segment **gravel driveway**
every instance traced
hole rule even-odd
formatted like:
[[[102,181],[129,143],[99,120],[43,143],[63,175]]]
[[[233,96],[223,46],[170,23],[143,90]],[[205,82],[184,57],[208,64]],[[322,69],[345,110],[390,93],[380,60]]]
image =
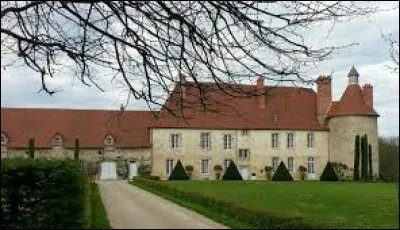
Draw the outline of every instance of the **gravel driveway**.
[[[115,229],[127,228],[132,229],[155,228],[182,229],[197,229],[201,228],[206,229],[226,229],[228,228],[193,211],[189,210],[139,188],[131,185],[124,181],[98,181],[103,202],[107,211],[111,227]]]

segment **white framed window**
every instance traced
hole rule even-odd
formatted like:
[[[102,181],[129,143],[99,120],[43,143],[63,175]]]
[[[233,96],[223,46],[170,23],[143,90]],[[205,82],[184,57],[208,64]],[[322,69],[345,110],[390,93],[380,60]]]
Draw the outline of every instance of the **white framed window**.
[[[178,149],[182,146],[181,141],[182,143],[181,138],[181,134],[171,134],[170,138],[171,144],[171,148],[174,149]]]
[[[202,159],[201,162],[201,173],[205,174],[209,173],[209,159]]]
[[[173,169],[173,159],[167,159],[166,162],[166,173],[168,176],[172,173]]]
[[[232,149],[232,135],[228,134],[226,134],[225,136],[224,134],[223,140],[224,144],[223,142],[224,148],[225,150],[230,149]]]
[[[272,133],[272,138],[271,136],[272,142],[272,148],[278,148],[279,144],[279,134],[277,133]]]
[[[249,134],[249,130],[241,130],[241,135],[244,136],[248,136]]]
[[[62,144],[62,137],[59,135],[55,135],[53,138],[53,139],[52,143],[53,141],[53,146],[61,146]]]
[[[210,133],[201,133],[200,136],[200,147],[203,149],[211,149],[211,140]]]
[[[279,165],[279,158],[277,157],[273,157],[272,160],[272,164],[273,170],[272,168],[273,172],[277,172],[276,171]]]
[[[223,163],[224,171],[228,168],[231,161],[231,159],[224,159]]]
[[[287,133],[287,148],[293,148],[294,146],[294,133]]]
[[[288,171],[292,173],[293,173],[294,165],[294,158],[292,157],[288,157]]]
[[[309,174],[314,174],[315,172],[315,167],[314,169],[315,165],[315,161],[314,157],[308,157],[308,165],[307,170]]]
[[[315,145],[315,138],[314,133],[307,133],[307,147],[309,148],[313,148]]]
[[[249,157],[250,153],[249,149],[239,149],[239,151],[238,156],[239,160],[249,160]]]

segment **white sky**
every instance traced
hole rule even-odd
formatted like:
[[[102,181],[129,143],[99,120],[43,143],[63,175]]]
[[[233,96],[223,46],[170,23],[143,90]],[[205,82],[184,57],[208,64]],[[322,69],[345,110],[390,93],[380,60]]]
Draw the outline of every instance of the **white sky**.
[[[399,135],[399,74],[391,71],[387,66],[392,64],[389,54],[389,45],[381,37],[381,33],[398,33],[399,27],[399,9],[378,13],[369,19],[363,18],[355,20],[349,23],[336,25],[329,38],[323,41],[329,44],[339,44],[360,43],[356,46],[345,50],[331,58],[332,59],[319,64],[315,69],[310,71],[307,75],[316,77],[320,74],[328,74],[333,72],[332,80],[333,100],[339,100],[347,85],[347,73],[354,64],[360,75],[359,81],[361,86],[365,83],[371,83],[374,88],[374,108],[381,115],[378,120],[379,135],[386,136]],[[125,103],[126,96],[121,87],[114,82],[111,83],[111,77],[100,79],[99,82],[106,92],[102,92],[93,86],[88,88],[77,79],[69,76],[59,76],[51,81],[50,85],[58,86],[63,90],[51,96],[43,92],[37,93],[41,86],[40,76],[24,67],[1,69],[1,107],[23,107],[56,108],[108,109],[119,109],[120,104]],[[146,103],[140,101],[131,101],[128,108],[132,110],[147,109]],[[319,36],[321,30],[316,28],[314,34],[309,34],[310,38]]]

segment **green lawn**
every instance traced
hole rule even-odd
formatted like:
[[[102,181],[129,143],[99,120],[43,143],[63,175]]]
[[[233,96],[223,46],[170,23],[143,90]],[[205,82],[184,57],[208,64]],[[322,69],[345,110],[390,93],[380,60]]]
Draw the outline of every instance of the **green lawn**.
[[[88,214],[87,228],[92,229],[109,229],[110,227],[109,222],[105,208],[101,198],[99,189],[97,184],[95,183],[88,183],[88,186],[89,192],[87,200],[88,204],[88,211],[87,216]]]
[[[204,181],[165,181],[161,183],[169,183],[185,190],[194,191],[200,191],[206,195],[236,202],[247,207],[290,214],[295,214],[303,216],[307,220],[313,222],[329,224],[341,228],[399,228],[399,216],[398,185],[393,183],[349,182],[289,182],[226,182]]]

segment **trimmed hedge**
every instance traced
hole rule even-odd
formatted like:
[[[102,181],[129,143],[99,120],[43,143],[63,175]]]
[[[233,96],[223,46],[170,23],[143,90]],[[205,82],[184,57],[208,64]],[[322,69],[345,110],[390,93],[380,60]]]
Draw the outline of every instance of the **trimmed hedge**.
[[[270,228],[290,228],[297,229],[301,228],[310,229],[317,228],[320,226],[315,226],[310,223],[307,223],[302,217],[298,216],[260,210],[251,209],[247,207],[239,205],[229,201],[210,197],[198,192],[186,191],[169,185],[167,181],[160,181],[148,180],[141,178],[135,177],[133,183],[138,186],[145,189],[154,190],[164,194],[170,195],[179,199],[194,203],[216,210],[236,219],[247,223],[257,228],[267,229]]]
[[[180,160],[179,159],[173,170],[170,176],[169,175],[169,180],[189,180],[189,178],[184,169],[182,165]]]
[[[9,159],[2,159],[1,164],[1,229],[11,229],[32,228],[37,229],[60,228],[81,228],[85,227],[86,219],[85,213],[86,207],[86,180],[78,162],[71,160],[58,160],[22,158],[13,158]]]
[[[320,177],[320,181],[339,181],[338,175],[336,173],[331,163],[331,162],[328,161],[321,176]]]
[[[222,178],[222,180],[243,180],[243,179],[236,166],[234,162],[235,161],[230,161],[230,163],[224,174]]]
[[[293,181],[293,179],[290,173],[286,167],[283,161],[281,161],[281,162],[277,169],[272,178],[272,181]]]

